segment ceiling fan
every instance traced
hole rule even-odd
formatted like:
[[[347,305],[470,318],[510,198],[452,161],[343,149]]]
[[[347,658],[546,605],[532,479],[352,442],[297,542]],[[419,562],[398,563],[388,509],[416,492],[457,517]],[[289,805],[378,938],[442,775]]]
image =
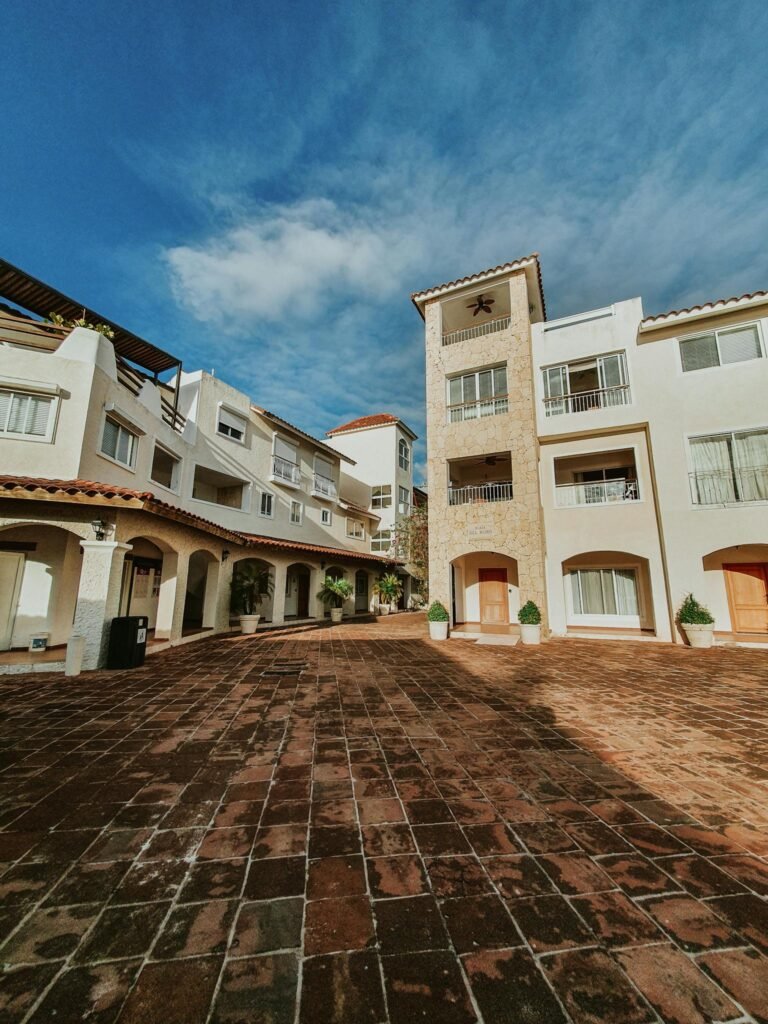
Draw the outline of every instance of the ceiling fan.
[[[489,314],[492,312],[491,307],[495,302],[495,299],[491,298],[484,298],[482,294],[477,297],[477,299],[474,303],[467,304],[466,308],[473,309],[473,317],[482,312]]]

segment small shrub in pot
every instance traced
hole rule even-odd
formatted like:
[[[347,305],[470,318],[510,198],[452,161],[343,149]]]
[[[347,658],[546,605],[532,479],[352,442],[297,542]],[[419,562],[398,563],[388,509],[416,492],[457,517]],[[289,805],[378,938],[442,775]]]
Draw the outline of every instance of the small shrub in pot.
[[[434,640],[446,640],[448,635],[449,614],[445,606],[438,600],[432,602],[428,610],[427,616],[429,627],[430,638]]]
[[[691,592],[685,598],[678,612],[678,621],[686,634],[690,646],[696,648],[708,648],[712,646],[713,642],[714,618],[708,609],[697,601]]]
[[[521,629],[521,640],[524,645],[536,645],[540,643],[541,637],[541,612],[537,605],[530,599],[520,609],[518,613],[518,619]]]

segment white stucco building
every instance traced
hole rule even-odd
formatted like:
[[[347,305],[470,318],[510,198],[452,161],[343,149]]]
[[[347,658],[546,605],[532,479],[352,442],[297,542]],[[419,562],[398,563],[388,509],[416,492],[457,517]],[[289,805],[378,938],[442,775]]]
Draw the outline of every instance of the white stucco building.
[[[246,395],[204,371],[186,373],[173,356],[112,324],[113,339],[88,328],[61,329],[30,318],[19,309],[58,312],[68,318],[80,316],[80,306],[0,260],[0,294],[15,305],[0,307],[0,650],[27,647],[31,633],[49,633],[49,646],[65,645],[73,631],[87,636],[85,667],[101,664],[110,620],[118,614],[147,615],[155,641],[180,642],[191,635],[230,629],[229,584],[238,564],[251,559],[269,567],[275,592],[259,608],[266,625],[320,619],[328,612],[316,596],[325,575],[345,576],[355,589],[345,613],[367,612],[373,605],[373,583],[382,572],[396,567],[392,558],[370,550],[379,522],[366,481],[354,477],[355,460],[251,401]],[[160,383],[159,373],[174,372],[168,383]],[[89,323],[104,319],[87,313]]]
[[[633,636],[682,641],[675,613],[689,591],[714,613],[716,639],[768,642],[768,293],[762,292],[648,317],[639,298],[548,322],[537,255],[414,294],[426,327],[431,597],[442,599],[464,629],[507,628],[523,602],[532,598],[543,609],[546,627],[555,635]]]

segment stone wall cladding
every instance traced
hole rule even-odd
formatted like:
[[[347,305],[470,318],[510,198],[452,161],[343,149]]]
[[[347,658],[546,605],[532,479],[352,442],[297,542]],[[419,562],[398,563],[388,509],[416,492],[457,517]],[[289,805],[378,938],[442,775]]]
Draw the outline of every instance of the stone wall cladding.
[[[450,561],[469,552],[494,551],[517,560],[521,601],[532,599],[540,606],[546,626],[546,601],[542,515],[539,487],[539,451],[535,415],[528,296],[523,272],[510,276],[511,320],[506,330],[443,347],[441,342],[439,301],[433,301],[425,307],[426,349],[427,448],[429,488],[430,597],[450,606]],[[510,451],[514,497],[510,502],[448,507],[446,460]],[[507,363],[509,413],[458,423],[447,423],[446,377],[500,363]]]

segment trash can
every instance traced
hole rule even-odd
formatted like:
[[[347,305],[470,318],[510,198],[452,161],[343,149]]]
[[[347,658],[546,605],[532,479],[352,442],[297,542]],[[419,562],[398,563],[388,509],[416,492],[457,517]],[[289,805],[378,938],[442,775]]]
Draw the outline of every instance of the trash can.
[[[121,669],[138,667],[144,664],[146,649],[148,620],[146,616],[122,616],[113,618],[110,629],[107,662],[107,669]]]

